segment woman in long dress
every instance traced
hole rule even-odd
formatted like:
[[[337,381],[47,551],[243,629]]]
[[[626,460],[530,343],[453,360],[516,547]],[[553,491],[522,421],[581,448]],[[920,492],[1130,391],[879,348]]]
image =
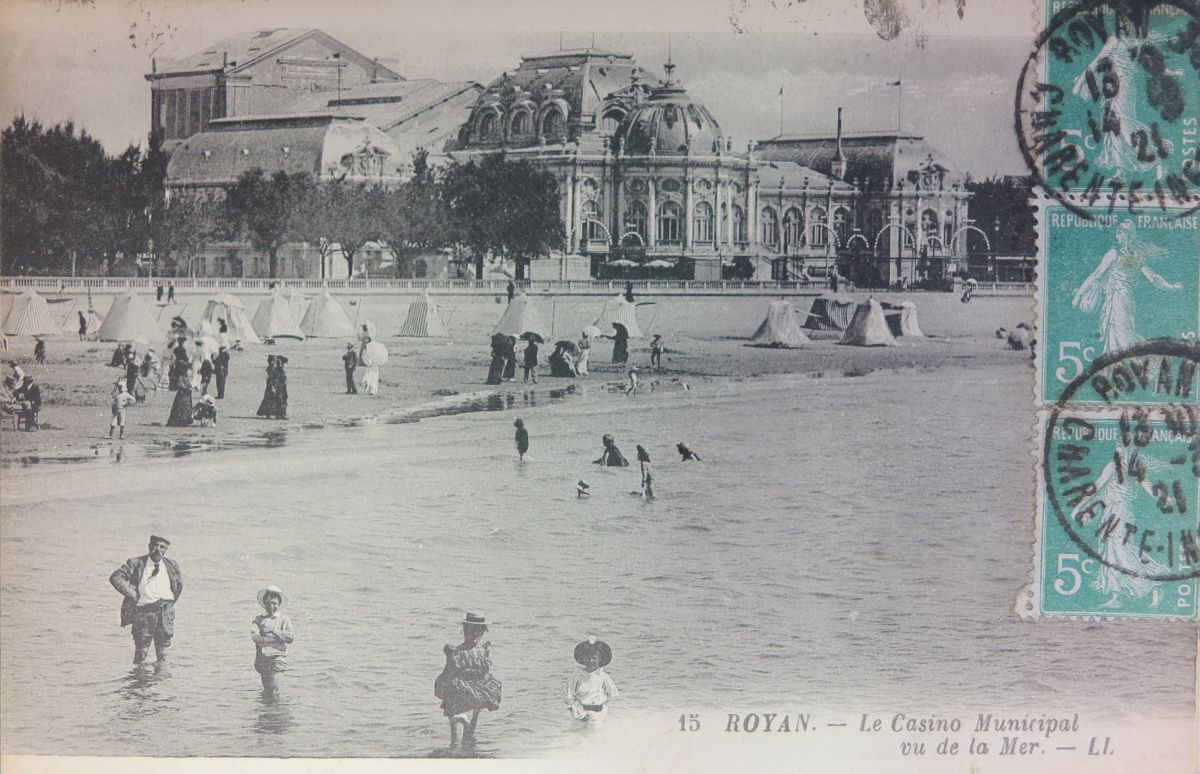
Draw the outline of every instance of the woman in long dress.
[[[186,340],[180,336],[172,353],[172,360],[170,374],[170,386],[175,392],[175,396],[167,423],[168,427],[181,427],[193,425],[192,378],[192,363],[186,348]]]
[[[486,382],[486,384],[493,385],[501,385],[506,359],[507,337],[502,334],[493,334],[491,341],[491,361]]]
[[[512,381],[515,377],[516,363],[517,359],[516,350],[516,337],[509,335],[505,340],[504,356],[505,360],[503,372],[503,379],[506,381]]]
[[[585,331],[578,342],[579,356],[575,364],[575,368],[577,375],[588,375],[588,362],[591,346],[591,339],[587,332]]]
[[[1146,265],[1148,260],[1166,253],[1161,247],[1143,242],[1137,237],[1132,221],[1125,220],[1117,227],[1116,238],[1119,246],[1109,249],[1094,272],[1079,286],[1072,299],[1073,306],[1085,312],[1093,312],[1103,297],[1100,315],[1100,334],[1105,354],[1122,351],[1145,340],[1136,330],[1134,288],[1139,273],[1158,289],[1168,291],[1180,290],[1182,284],[1169,282]]]
[[[463,745],[472,744],[480,710],[485,709],[492,711],[498,709],[501,701],[501,683],[490,674],[491,664],[489,653],[490,643],[481,641],[488,630],[484,617],[468,613],[463,622],[463,642],[457,646],[445,645],[446,664],[435,682],[434,691],[436,697],[442,700],[441,707],[449,721],[452,746],[458,745],[460,731]]]
[[[284,356],[268,355],[266,371],[267,375],[263,398],[257,411],[258,416],[269,418],[287,419],[287,396],[286,373],[283,368],[287,360]]]
[[[628,346],[629,334],[625,326],[618,323],[613,323],[614,335],[607,338],[612,338],[614,342],[613,349],[612,363],[617,364],[621,364],[627,362],[628,358]]]

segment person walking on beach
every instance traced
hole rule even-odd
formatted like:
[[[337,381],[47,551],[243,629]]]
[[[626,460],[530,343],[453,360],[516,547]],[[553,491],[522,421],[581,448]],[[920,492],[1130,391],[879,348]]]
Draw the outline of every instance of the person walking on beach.
[[[183,591],[183,580],[178,564],[165,556],[171,541],[156,535],[150,535],[148,554],[129,559],[110,576],[110,584],[124,596],[121,611],[121,626],[131,626],[135,649],[133,663],[143,664],[153,642],[158,662],[164,662],[174,634],[174,606]]]
[[[514,300],[515,292],[515,286],[512,280],[509,280],[507,284],[507,294],[508,302],[510,303]]]
[[[193,402],[191,372],[192,363],[187,350],[185,337],[178,337],[176,346],[172,352],[172,360],[170,368],[170,388],[176,392],[167,424],[168,427],[178,427],[191,426],[193,422]]]
[[[134,397],[126,388],[126,382],[122,380],[117,380],[114,386],[111,408],[112,415],[108,436],[112,438],[114,429],[119,428],[119,438],[123,439],[126,422],[126,409],[134,401]]]
[[[575,364],[576,375],[588,375],[588,362],[591,346],[591,338],[585,330],[578,342],[579,354]]]
[[[162,303],[164,291],[164,287],[161,281],[156,283],[156,302],[160,304]]]
[[[629,367],[628,374],[627,372],[629,383],[626,388],[625,392],[627,396],[631,396],[639,388],[639,374],[636,365]]]
[[[87,318],[82,311],[77,311],[78,319],[78,330],[79,340],[82,341],[86,340],[88,335],[88,322]]]
[[[201,361],[199,372],[201,382],[200,387],[200,396],[205,396],[213,377],[215,370],[212,360],[204,356]]]
[[[528,341],[523,353],[523,368],[524,382],[529,382],[531,377],[534,384],[537,384],[536,371],[538,355],[538,348],[536,340],[531,337]]]
[[[503,378],[506,382],[515,380],[516,358],[516,353],[515,348],[517,340],[515,336],[508,335],[505,340],[504,355],[505,361],[504,365]]]
[[[342,357],[346,383],[346,394],[357,394],[358,390],[356,385],[354,376],[355,370],[358,365],[358,356],[355,350],[355,346],[352,342],[347,344],[346,351]]]
[[[655,333],[650,343],[651,352],[650,359],[650,366],[661,369],[662,364],[661,359],[665,348],[663,339],[660,334]]]
[[[40,337],[35,337],[35,345],[33,353],[34,359],[37,364],[42,365],[45,363],[46,355],[46,342]]]
[[[607,433],[602,436],[603,450],[601,456],[593,463],[605,466],[628,466],[629,462],[621,453],[616,445],[612,435]]]
[[[524,455],[528,450],[529,446],[529,436],[522,419],[519,418],[514,421],[515,433],[515,443],[519,455],[519,459],[523,461]]]
[[[126,352],[125,371],[125,375],[126,387],[131,394],[135,393],[139,374],[139,365],[137,361],[136,355],[131,348]]]
[[[169,281],[167,291],[167,304],[175,304],[175,287],[173,281]]]
[[[230,355],[227,347],[221,346],[213,362],[214,373],[217,393],[215,398],[222,399],[225,397],[225,392],[226,384],[229,373]]]
[[[458,745],[460,736],[464,746],[473,744],[479,714],[482,709],[493,711],[500,707],[502,685],[491,673],[490,642],[480,642],[488,630],[484,616],[467,613],[463,623],[463,642],[457,646],[445,645],[446,664],[435,682],[434,695],[442,700],[441,707],[449,722],[452,748]]]
[[[287,419],[287,379],[284,367],[287,361],[286,356],[268,355],[266,371],[267,375],[263,398],[257,410],[257,416],[269,418]]]
[[[647,452],[641,445],[637,445],[636,450],[639,463],[642,481],[642,497],[646,499],[653,499],[651,461]]]
[[[629,303],[634,303],[634,298],[632,285],[630,281],[626,281],[625,285],[624,294],[625,300]]]
[[[612,660],[612,653],[609,645],[593,636],[578,644],[574,650],[574,658],[581,668],[568,681],[566,692],[566,703],[579,727],[593,728],[601,724],[607,714],[607,704],[620,695],[614,682],[604,669]]]
[[[614,340],[612,360],[612,364],[621,364],[627,362],[628,358],[628,342],[630,337],[627,328],[623,325],[619,323],[611,323],[615,333],[611,336],[605,336]]]
[[[287,646],[294,642],[294,632],[292,623],[289,617],[278,612],[287,598],[277,586],[269,585],[257,593],[258,603],[266,612],[255,617],[252,622],[251,638],[256,647],[254,666],[260,676],[264,694],[269,697],[277,697],[279,690],[279,676],[288,669]]]

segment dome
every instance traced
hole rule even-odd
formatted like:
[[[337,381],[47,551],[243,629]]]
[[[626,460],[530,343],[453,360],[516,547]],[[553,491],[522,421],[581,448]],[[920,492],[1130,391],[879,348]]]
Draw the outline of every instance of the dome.
[[[631,109],[616,131],[615,138],[626,154],[645,155],[652,151],[658,155],[682,155],[691,152],[702,154],[714,153],[722,144],[722,135],[719,125],[703,105],[693,102],[683,87],[671,79],[672,66],[667,64],[667,79],[653,91],[647,100]]]

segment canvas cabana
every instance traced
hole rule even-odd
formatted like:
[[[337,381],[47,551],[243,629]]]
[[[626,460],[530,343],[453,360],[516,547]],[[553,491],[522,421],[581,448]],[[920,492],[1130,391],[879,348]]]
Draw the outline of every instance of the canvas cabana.
[[[814,330],[845,331],[849,325],[856,309],[856,303],[848,296],[837,294],[824,294],[814,299],[807,318],[802,327]]]
[[[61,334],[61,328],[50,311],[49,306],[45,299],[32,289],[27,289],[14,300],[3,322],[3,333],[16,336],[32,336],[57,335]]]
[[[881,304],[871,297],[865,302],[857,306],[854,315],[838,344],[857,346],[898,346],[896,340],[889,328]]]
[[[427,294],[410,304],[405,321],[401,328],[399,335],[406,337],[450,337],[447,329],[439,313],[437,304]]]
[[[302,340],[306,338],[294,315],[293,308],[287,299],[280,292],[276,291],[266,298],[261,300],[256,310],[252,323],[254,330],[261,339],[292,338]]]
[[[230,294],[221,294],[208,301],[200,320],[201,329],[210,328],[214,333],[219,331],[219,320],[225,320],[228,330],[229,341],[233,343],[243,342],[253,344],[262,343],[255,331],[240,299]]]
[[[100,327],[96,333],[96,339],[104,341],[132,341],[140,336],[151,342],[158,340],[163,336],[163,329],[157,321],[151,304],[131,290],[126,294],[115,297]]]
[[[769,303],[766,317],[750,339],[751,346],[791,348],[804,346],[812,342],[802,330],[796,318],[795,312],[790,302],[779,300]]]
[[[605,303],[599,315],[593,324],[600,328],[606,334],[612,331],[612,323],[618,323],[624,326],[630,338],[642,338],[643,334],[638,323],[635,305],[627,300],[623,295],[619,294],[608,299]]]
[[[324,290],[319,296],[312,300],[300,324],[300,329],[305,336],[317,338],[353,338],[355,334],[355,327],[341,306],[328,290]]]
[[[530,301],[525,293],[518,293],[507,306],[504,313],[492,330],[492,335],[499,334],[519,337],[526,332],[534,332],[546,340],[552,337],[549,327],[545,325],[536,308]]]

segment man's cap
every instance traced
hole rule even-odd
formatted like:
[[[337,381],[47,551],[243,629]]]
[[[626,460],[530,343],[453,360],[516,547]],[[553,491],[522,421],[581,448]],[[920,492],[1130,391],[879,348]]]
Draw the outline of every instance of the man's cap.
[[[158,542],[164,543],[169,546],[171,541],[163,537],[156,535],[151,535],[149,542],[152,544]]]

